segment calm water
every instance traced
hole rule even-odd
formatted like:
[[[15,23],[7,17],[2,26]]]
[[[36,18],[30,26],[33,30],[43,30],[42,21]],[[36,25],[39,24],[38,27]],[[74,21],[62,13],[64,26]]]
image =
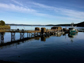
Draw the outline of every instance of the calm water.
[[[76,63],[76,62],[80,63],[84,63],[84,32],[79,32],[78,34],[70,35],[69,34],[63,35],[56,35],[48,37],[40,37],[35,39],[29,40],[24,40],[23,42],[15,43],[10,45],[4,46],[0,46],[0,60],[9,61],[23,63],[48,63],[48,62],[52,63],[50,62],[55,63]],[[14,29],[18,28],[28,30],[34,30],[35,27],[33,26],[24,27],[22,26],[12,26],[11,29]],[[5,33],[4,36],[4,43],[8,42],[6,41],[11,41],[11,34],[9,33]],[[16,40],[20,38],[19,36],[21,35],[18,33],[16,33]],[[77,29],[84,29],[83,27],[77,27]],[[52,27],[48,26],[45,28],[49,29]],[[25,37],[27,37],[26,33],[25,32]],[[46,26],[42,26],[40,27],[44,27]]]

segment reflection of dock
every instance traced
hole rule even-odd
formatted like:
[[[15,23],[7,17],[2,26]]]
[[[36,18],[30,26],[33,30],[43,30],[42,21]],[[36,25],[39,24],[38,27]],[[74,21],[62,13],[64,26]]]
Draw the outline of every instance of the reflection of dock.
[[[28,38],[20,39],[16,40],[4,43],[1,43],[0,46],[4,46],[13,44],[14,43],[24,42],[25,41],[35,39],[37,37],[30,37],[32,38]]]
[[[0,47],[5,46],[11,45],[16,43],[19,44],[20,42],[24,42],[35,39],[36,40],[42,39],[40,40],[44,42],[45,42],[47,37],[48,38],[51,36],[56,36],[56,34],[52,34],[42,35],[36,35],[32,34],[34,35],[29,35],[26,37],[24,37],[24,33],[20,38],[21,39],[15,40],[15,36],[13,37],[11,37],[11,41],[7,42],[5,42],[4,44],[4,39],[2,40],[3,42],[0,43]],[[4,33],[3,36],[4,37]],[[60,35],[62,35],[61,33]],[[11,36],[12,36],[12,35],[11,34]],[[57,35],[57,37],[58,37],[58,36]],[[24,38],[21,38],[22,37]]]
[[[35,40],[39,40],[41,37],[41,41],[46,41],[46,37],[47,38],[51,35],[40,35],[36,36],[32,35],[27,37],[22,36],[24,37],[17,40],[15,40],[15,37],[12,37],[11,40],[13,39],[13,41],[6,42],[4,43],[4,39],[2,39],[3,42],[0,43],[0,47],[3,46],[11,45],[12,44],[22,42],[35,39]],[[4,37],[4,36],[3,35],[3,37]]]

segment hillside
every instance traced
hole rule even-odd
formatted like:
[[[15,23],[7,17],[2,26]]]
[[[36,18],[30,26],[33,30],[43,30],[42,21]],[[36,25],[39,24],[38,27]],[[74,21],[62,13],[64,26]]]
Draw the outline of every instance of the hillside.
[[[84,20],[83,22],[76,24],[78,26],[84,27]]]
[[[71,24],[61,24],[53,25],[50,24],[46,26],[71,26]],[[83,22],[75,24],[73,25],[75,26],[84,27],[84,20]]]

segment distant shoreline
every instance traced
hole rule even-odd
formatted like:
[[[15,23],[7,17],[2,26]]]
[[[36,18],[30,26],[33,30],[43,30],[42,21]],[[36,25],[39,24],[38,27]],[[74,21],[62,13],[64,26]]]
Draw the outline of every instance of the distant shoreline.
[[[59,24],[55,25],[51,24],[45,25],[37,25],[25,24],[7,24],[5,25],[16,26],[71,26],[71,24]],[[82,23],[74,24],[74,26],[80,27],[84,27],[84,22],[80,22]]]

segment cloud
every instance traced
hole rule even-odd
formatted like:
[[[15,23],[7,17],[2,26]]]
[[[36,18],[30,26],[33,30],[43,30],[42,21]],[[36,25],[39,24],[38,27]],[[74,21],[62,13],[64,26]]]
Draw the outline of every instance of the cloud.
[[[6,9],[10,11],[14,11],[18,12],[29,13],[40,16],[46,16],[46,17],[50,15],[46,14],[45,14],[37,12],[38,11],[33,9],[27,8],[25,8],[21,6],[19,6],[12,4],[8,4],[0,3],[0,8],[2,8]]]
[[[0,3],[0,8],[4,8],[8,10],[16,11],[25,12],[36,12],[36,10],[28,8],[20,7],[22,6],[17,6],[13,4],[8,4]]]
[[[79,19],[77,18],[81,19],[84,19],[83,15],[84,17],[84,12],[72,10],[66,9],[62,9],[61,12],[63,14],[70,17],[76,18]]]
[[[30,5],[29,6],[31,6],[31,8],[29,8],[28,6],[25,8],[25,6],[21,3],[15,0],[12,0],[15,3],[18,4],[18,5],[15,5],[15,4],[5,4],[5,3],[0,3],[0,8],[3,8],[9,10],[9,11],[16,11],[16,12],[30,13],[38,16],[43,16],[43,17],[54,18],[54,19],[63,19],[63,20],[66,20],[66,21],[69,20],[69,21],[71,20],[71,21],[81,21],[84,20],[84,17],[83,16],[84,16],[84,12],[81,12],[81,11],[75,11],[75,10],[71,10],[71,9],[64,9],[64,8],[52,7],[52,6],[48,6],[43,4],[37,3],[36,2],[30,2]],[[43,13],[39,9],[35,9],[39,7],[39,8],[43,8],[48,10],[51,10],[51,12],[54,12],[56,14],[57,13],[63,16],[58,16],[58,15],[52,15],[52,13],[50,14],[50,13],[46,14],[46,11],[42,10],[42,11],[44,11]],[[35,8],[32,8],[33,5]],[[27,4],[25,3],[25,4]],[[21,5],[19,6],[19,5]],[[45,13],[44,13],[45,12]]]
[[[42,4],[34,2],[30,3],[37,6],[37,7],[44,8],[50,10],[51,10],[56,13],[60,13],[58,14],[64,15],[70,17],[77,18],[84,19],[83,15],[84,17],[84,12],[74,10],[61,8],[49,6]]]
[[[55,17],[48,14],[40,13],[36,10],[28,8],[25,8],[21,6],[19,6],[12,4],[8,4],[0,3],[0,8],[3,8],[10,11],[14,11],[18,12],[29,13],[39,16],[50,17]]]
[[[10,0],[17,4],[23,6],[23,4],[15,0]]]
[[[50,9],[54,9],[56,7],[53,7],[42,4],[34,2],[30,2],[33,4],[38,6],[42,8]]]

